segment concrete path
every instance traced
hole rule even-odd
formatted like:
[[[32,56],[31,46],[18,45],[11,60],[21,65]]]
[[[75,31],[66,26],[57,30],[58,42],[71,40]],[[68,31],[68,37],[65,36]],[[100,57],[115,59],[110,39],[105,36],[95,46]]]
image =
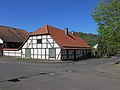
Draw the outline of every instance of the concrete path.
[[[101,64],[103,65],[98,65],[95,69],[96,71],[107,74],[108,75],[112,75],[112,76],[120,78],[120,64],[118,65],[114,63],[116,62],[109,62],[111,63]]]

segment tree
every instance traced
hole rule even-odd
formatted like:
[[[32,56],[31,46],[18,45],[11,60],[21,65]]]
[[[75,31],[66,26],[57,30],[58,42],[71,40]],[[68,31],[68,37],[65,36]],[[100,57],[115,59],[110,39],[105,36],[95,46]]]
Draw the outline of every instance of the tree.
[[[90,46],[93,46],[98,43],[98,35],[93,34],[89,34],[80,32],[75,32],[75,34],[76,34],[81,38],[87,42]]]
[[[120,0],[104,0],[100,2],[98,2],[98,6],[96,7],[92,13],[92,15],[93,19],[97,22],[98,28],[98,32],[100,39],[99,44],[100,42],[100,47],[99,47],[101,51],[105,51],[103,52],[105,53],[101,52],[101,54],[106,55],[106,54],[109,55],[114,55],[120,51]]]

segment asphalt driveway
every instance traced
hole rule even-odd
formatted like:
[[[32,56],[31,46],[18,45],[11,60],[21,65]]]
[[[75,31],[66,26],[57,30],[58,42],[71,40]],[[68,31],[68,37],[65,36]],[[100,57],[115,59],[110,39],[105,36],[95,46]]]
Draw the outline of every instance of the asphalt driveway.
[[[55,63],[47,62],[45,63],[41,62],[21,61],[9,60],[9,57],[8,60],[3,60],[1,57],[0,64],[0,90],[120,90],[120,79],[116,77],[110,76],[112,75],[107,75],[103,73],[96,71],[95,68],[99,65],[107,63],[115,62],[115,58],[103,59],[91,59],[82,61],[74,62],[63,62]]]

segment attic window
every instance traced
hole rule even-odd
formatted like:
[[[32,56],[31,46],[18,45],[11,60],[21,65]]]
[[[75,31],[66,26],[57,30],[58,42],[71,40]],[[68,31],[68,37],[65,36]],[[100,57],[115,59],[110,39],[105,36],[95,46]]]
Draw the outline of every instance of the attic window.
[[[37,39],[37,44],[42,44],[42,39]]]

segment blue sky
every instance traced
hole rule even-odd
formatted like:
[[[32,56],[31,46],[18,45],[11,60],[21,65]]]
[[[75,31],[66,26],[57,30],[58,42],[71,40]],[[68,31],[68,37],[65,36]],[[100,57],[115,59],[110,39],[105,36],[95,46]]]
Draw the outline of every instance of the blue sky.
[[[95,22],[92,18],[90,14],[97,4],[98,0],[0,0],[0,25],[3,25],[12,27],[19,28],[32,32],[36,30],[46,24],[62,29],[67,28],[65,27],[69,28],[70,31],[82,32],[86,33],[90,33],[97,34],[97,26]]]

